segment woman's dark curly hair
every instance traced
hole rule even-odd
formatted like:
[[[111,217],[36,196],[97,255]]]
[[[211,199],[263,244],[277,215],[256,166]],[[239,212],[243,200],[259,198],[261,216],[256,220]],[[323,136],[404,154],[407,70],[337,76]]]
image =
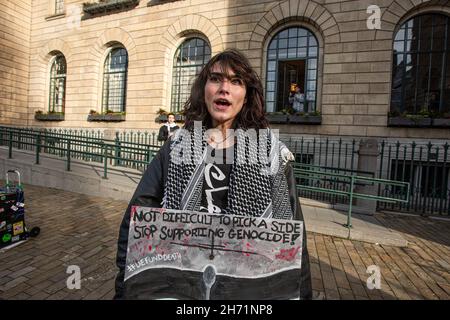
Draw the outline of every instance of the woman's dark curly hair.
[[[268,122],[265,116],[265,107],[261,80],[251,66],[247,58],[241,53],[234,49],[228,49],[211,58],[197,77],[192,87],[190,97],[184,106],[185,124],[185,128],[189,129],[193,127],[193,121],[202,121],[207,127],[211,127],[211,118],[205,102],[205,86],[214,66],[218,64],[225,75],[230,68],[237,76],[243,80],[246,87],[246,100],[242,109],[237,116],[233,124],[233,128],[251,129],[249,128],[260,129],[268,127]]]

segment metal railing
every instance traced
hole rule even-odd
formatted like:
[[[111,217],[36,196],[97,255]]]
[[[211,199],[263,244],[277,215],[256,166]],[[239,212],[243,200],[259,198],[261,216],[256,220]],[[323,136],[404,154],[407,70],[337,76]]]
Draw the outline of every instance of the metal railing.
[[[379,146],[380,154],[379,159],[378,177],[386,179],[408,182],[411,186],[410,191],[410,201],[407,203],[396,203],[396,204],[381,202],[378,203],[378,208],[383,209],[426,214],[445,214],[450,215],[450,150],[450,146],[447,142],[442,144],[427,142],[422,143],[410,142],[403,142],[389,143],[383,140]],[[395,187],[378,189],[380,195],[388,196],[396,191]]]
[[[106,139],[104,131],[100,130],[78,129],[46,128],[33,129],[29,128],[19,128],[0,126],[0,145],[7,145],[7,140],[3,132],[13,130],[13,147],[22,150],[34,151],[35,149],[31,136],[25,133],[40,133],[44,135],[45,139],[41,152],[62,157],[66,157],[66,139],[79,139],[94,142],[108,141],[109,145],[113,141],[116,149],[123,159],[119,159],[115,161],[115,165],[141,170],[143,165],[136,161],[143,160],[146,158],[132,151],[132,147],[141,146],[144,148],[149,145],[154,147],[154,149],[158,148],[164,143],[157,140],[157,132],[125,131],[116,131],[114,140]],[[103,158],[99,155],[102,151],[95,145],[85,144],[72,146],[77,152],[71,154],[72,159],[76,159],[85,161],[102,162]]]
[[[309,190],[310,191],[348,198],[348,202],[347,223],[344,225],[348,228],[352,228],[351,219],[354,199],[358,199],[376,201],[381,201],[394,204],[401,203],[408,203],[409,199],[410,187],[409,183],[369,177],[364,177],[353,174],[340,174],[323,171],[320,167],[299,163],[294,163],[294,173],[297,178],[303,180],[311,180],[311,184],[305,184],[303,183],[297,184],[297,191]],[[358,185],[369,185],[374,186],[375,184],[398,188],[395,197],[391,197],[367,194],[359,192],[355,192],[355,187]],[[336,188],[336,185],[345,185],[345,188]]]
[[[73,159],[82,159],[103,164],[104,173],[103,178],[107,179],[108,167],[115,166],[121,166],[125,163],[140,169],[145,170],[148,165],[159,150],[160,146],[138,143],[128,142],[121,144],[118,139],[112,140],[92,138],[93,137],[81,137],[49,133],[42,131],[34,131],[4,127],[0,127],[0,144],[8,146],[8,157],[12,159],[14,146],[18,149],[33,151],[35,154],[35,163],[39,165],[40,161],[41,153],[47,153],[53,155],[58,158],[64,158],[66,165],[66,170],[70,172]],[[133,155],[132,159],[127,156]]]
[[[329,172],[344,174],[345,173],[353,173],[359,176],[369,176],[381,179],[405,182],[410,183],[410,193],[409,202],[390,203],[382,201],[377,202],[378,210],[389,210],[425,214],[450,215],[450,146],[448,142],[426,141],[422,142],[406,141],[393,143],[388,140],[383,140],[378,143],[378,150],[377,165],[366,172],[358,170],[359,152],[359,140],[353,139],[311,138],[298,139],[290,138],[282,139],[295,155],[296,162],[320,167]],[[301,196],[325,202],[348,204],[348,197],[342,197],[334,194],[322,193],[310,190],[301,190]],[[380,186],[377,190],[379,196],[390,197],[397,192],[397,186]],[[344,190],[345,185],[337,185]]]
[[[119,149],[121,156],[129,160],[120,161],[117,165],[123,166],[136,169],[140,169],[133,160],[140,160],[139,155],[132,152],[133,149],[123,149],[132,146],[152,146],[156,149],[162,146],[163,142],[157,140],[157,132],[137,131],[124,131],[120,132],[115,132],[115,142]]]
[[[291,138],[286,139],[280,138],[295,156],[295,162],[301,164],[307,165],[310,167],[320,168],[326,172],[335,173],[356,173],[360,175],[368,175],[374,177],[372,172],[357,171],[358,153],[358,142],[354,139],[349,140],[325,138],[307,138],[295,139]],[[348,198],[333,194],[318,192],[315,190],[308,190],[304,189],[299,191],[301,196],[321,201],[333,203],[348,203]],[[345,185],[339,184],[333,181],[335,189],[339,187],[343,192],[345,189]]]
[[[338,174],[353,174],[360,176],[410,183],[409,203],[400,202],[396,203],[377,201],[377,209],[428,214],[450,215],[450,143],[425,142],[421,143],[411,142],[395,142],[381,141],[378,145],[377,165],[367,171],[358,170],[359,152],[359,139],[308,137],[298,138],[282,136],[282,140],[295,155],[296,162],[319,168],[324,172]],[[104,163],[104,150],[102,143],[108,143],[109,161],[111,165],[143,170],[147,159],[146,152],[158,150],[162,144],[157,138],[157,131],[117,131],[109,134],[112,140],[105,139],[106,134],[103,130],[75,129],[37,129],[0,126],[0,145],[9,145],[9,135],[12,131],[12,148],[35,151],[36,146],[34,134],[41,133],[42,140],[40,152],[67,158],[67,141],[77,139],[85,142],[71,143],[70,159]],[[300,191],[301,196],[325,202],[347,204],[349,199],[345,196],[304,189]],[[392,198],[398,190],[397,186],[378,186],[378,196]],[[348,191],[348,184],[338,184],[335,179],[322,180],[327,186],[343,191]]]

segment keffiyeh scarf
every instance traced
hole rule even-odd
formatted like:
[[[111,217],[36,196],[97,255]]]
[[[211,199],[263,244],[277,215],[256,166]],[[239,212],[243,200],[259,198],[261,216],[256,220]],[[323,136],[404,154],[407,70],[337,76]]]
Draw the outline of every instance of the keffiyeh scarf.
[[[285,174],[285,168],[288,161],[293,159],[293,155],[281,141],[268,129],[263,129],[251,140],[249,132],[237,129],[234,133],[237,142],[234,149],[234,161],[230,175],[230,179],[227,206],[222,212],[228,214],[283,219],[291,219],[293,214],[289,199],[288,185]],[[171,142],[170,160],[163,201],[163,208],[194,211],[199,211],[201,203],[204,177],[206,153],[208,149],[206,139],[203,139],[205,131],[204,127],[200,130],[177,130]]]

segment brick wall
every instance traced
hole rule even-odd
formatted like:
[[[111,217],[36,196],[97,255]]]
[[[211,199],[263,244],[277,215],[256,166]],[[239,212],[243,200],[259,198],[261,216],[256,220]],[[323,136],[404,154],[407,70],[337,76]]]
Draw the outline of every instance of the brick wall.
[[[190,35],[199,34],[210,43],[213,54],[230,47],[238,48],[246,53],[264,82],[267,46],[270,40],[279,30],[286,26],[298,25],[307,27],[316,35],[320,47],[319,58],[318,99],[323,118],[322,126],[273,126],[293,134],[315,134],[386,137],[437,138],[450,139],[450,129],[438,129],[390,128],[386,126],[390,100],[392,52],[392,40],[395,27],[416,13],[428,10],[450,13],[449,1],[427,0],[318,0],[314,1],[304,0],[268,1],[260,0],[181,0],[147,7],[148,1],[142,0],[136,8],[116,13],[78,21],[83,0],[66,0],[66,14],[62,16],[51,16],[50,0],[33,0],[30,59],[29,102],[28,120],[30,124],[37,126],[49,125],[32,119],[36,109],[46,110],[48,103],[48,75],[52,52],[59,51],[65,55],[67,62],[66,119],[51,126],[150,129],[160,126],[154,121],[158,108],[170,109],[170,99],[173,57],[178,46]],[[128,50],[129,58],[126,121],[119,123],[92,123],[85,120],[90,109],[101,109],[102,68],[108,45],[118,41]],[[369,5],[378,5],[382,10],[381,30],[368,30],[366,22],[369,15],[366,11]]]
[[[0,120],[2,124],[21,125],[26,125],[28,102],[29,60],[29,54],[30,50],[29,46],[31,22],[31,8],[30,1],[24,0],[2,0],[0,3]]]

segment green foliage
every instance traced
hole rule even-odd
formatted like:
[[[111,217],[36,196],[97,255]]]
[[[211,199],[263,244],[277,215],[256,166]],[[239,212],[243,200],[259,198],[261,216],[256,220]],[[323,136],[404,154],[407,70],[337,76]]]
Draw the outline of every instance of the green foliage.
[[[429,110],[424,108],[422,109],[418,112],[418,116],[419,115],[423,117],[428,117],[430,116],[430,112],[428,111]]]
[[[388,112],[388,117],[399,117],[412,120],[413,121],[417,121],[421,119],[428,118],[437,119],[450,117],[450,113],[441,112],[437,111],[431,111],[425,108],[424,108],[419,111],[420,112],[414,113],[409,113],[406,111],[401,112],[397,110],[393,110]]]
[[[280,111],[282,115],[283,114],[293,114],[294,112],[294,110],[290,107],[286,107]]]
[[[400,111],[397,110],[393,110],[388,112],[388,117],[400,117],[401,115]]]
[[[46,113],[41,110],[36,110],[35,113],[37,115],[64,115],[64,112],[57,112],[53,110],[50,110]]]
[[[320,111],[313,111],[309,112],[296,112],[295,115],[306,117],[313,116],[319,116],[321,115]]]
[[[162,115],[166,115],[170,112],[167,112],[165,109],[161,108],[157,111],[157,114],[161,116]]]
[[[108,109],[102,113],[105,115],[126,115],[126,112],[124,111],[120,112],[116,112],[112,110]]]

